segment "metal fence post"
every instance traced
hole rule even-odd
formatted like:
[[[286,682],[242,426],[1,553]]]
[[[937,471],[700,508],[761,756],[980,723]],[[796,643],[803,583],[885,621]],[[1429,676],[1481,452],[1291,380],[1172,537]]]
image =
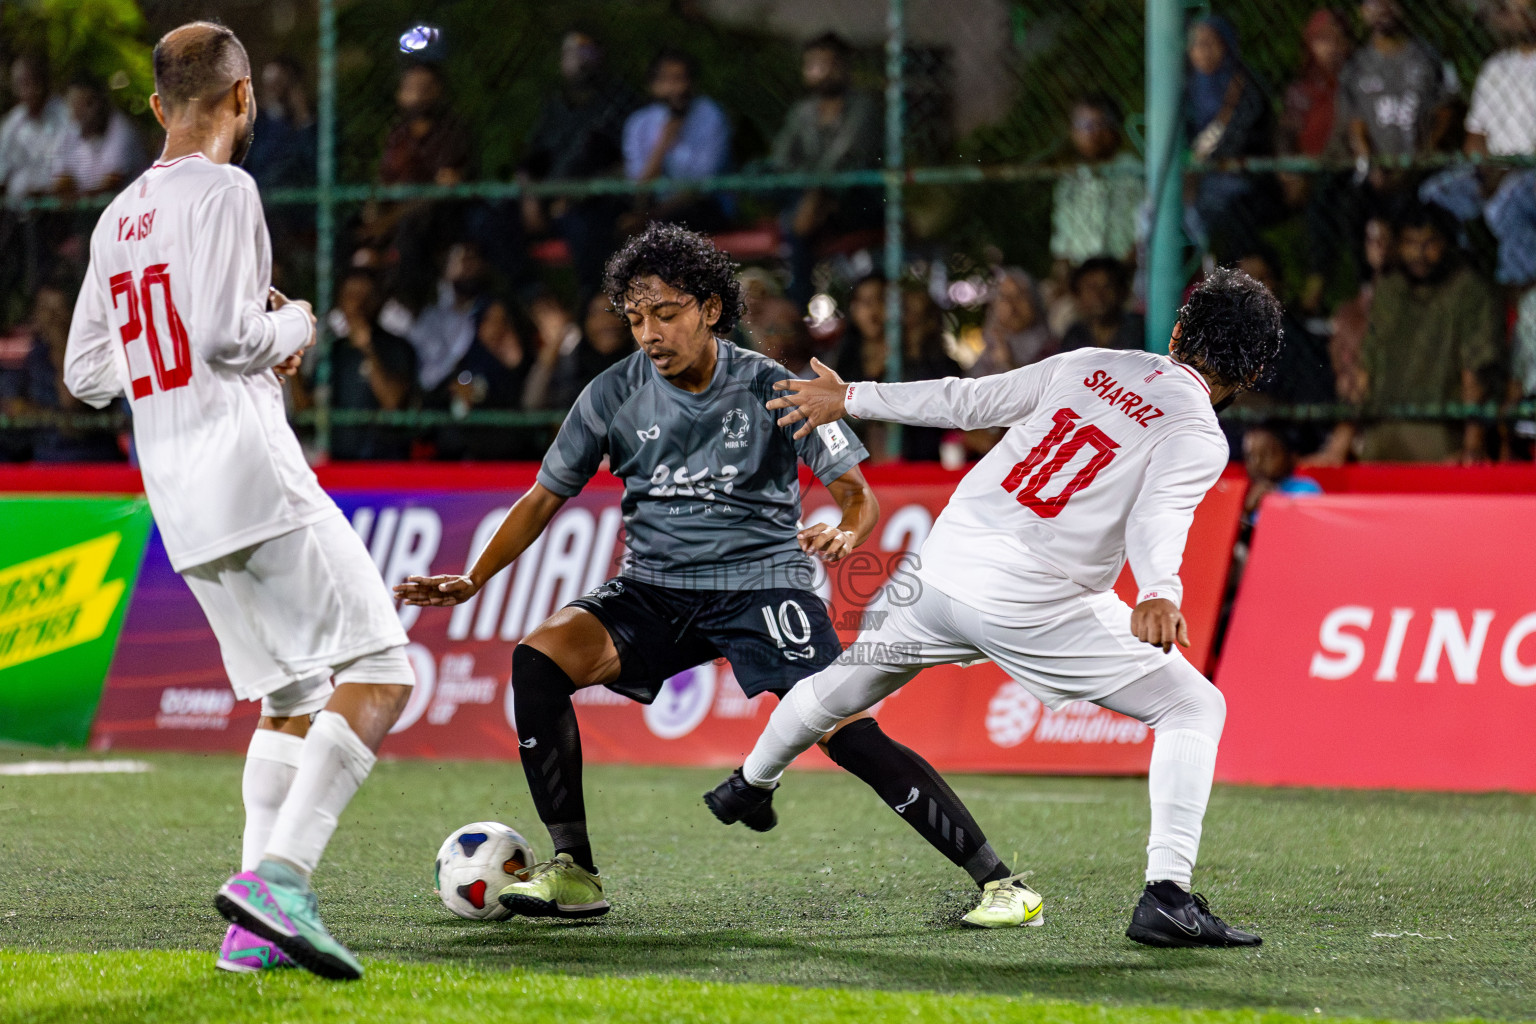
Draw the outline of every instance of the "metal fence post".
[[[1146,349],[1166,353],[1181,291],[1182,257],[1182,173],[1186,156],[1180,134],[1180,113],[1184,60],[1184,5],[1182,0],[1147,0],[1145,61],[1147,141],[1145,159],[1148,196],[1152,204],[1151,231],[1148,246]]]
[[[315,370],[315,443],[320,452],[328,456],[330,449],[331,369],[331,337],[324,320],[332,305],[335,218],[336,66],[336,35],[335,0],[319,0],[318,123],[315,278],[315,312],[318,318],[317,364]]]
[[[885,329],[887,343],[886,380],[899,382],[903,375],[903,345],[901,279],[904,260],[903,229],[903,201],[905,106],[904,85],[904,0],[888,0],[886,51],[886,116],[884,206],[885,221],[884,272],[887,283],[885,294]],[[889,455],[894,457],[900,454],[900,427],[893,424],[887,434]]]

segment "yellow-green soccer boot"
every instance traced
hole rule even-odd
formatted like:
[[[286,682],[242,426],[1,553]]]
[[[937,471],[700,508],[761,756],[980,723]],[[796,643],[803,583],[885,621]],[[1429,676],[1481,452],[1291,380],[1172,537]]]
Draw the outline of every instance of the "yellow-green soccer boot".
[[[508,885],[499,892],[498,900],[515,915],[575,919],[597,917],[609,912],[610,905],[605,898],[600,877],[576,864],[568,854],[560,853],[550,860],[538,864],[529,870],[527,880]]]
[[[985,883],[980,904],[962,918],[962,923],[968,927],[985,928],[997,928],[1021,926],[1038,926],[1043,924],[1043,897],[1023,883],[1021,874]]]

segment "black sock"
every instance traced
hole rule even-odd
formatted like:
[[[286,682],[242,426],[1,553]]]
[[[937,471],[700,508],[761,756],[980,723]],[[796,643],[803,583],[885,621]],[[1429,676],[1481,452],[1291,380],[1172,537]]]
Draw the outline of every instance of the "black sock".
[[[531,646],[520,644],[514,648],[512,681],[514,709],[520,757],[537,812],[549,831],[556,853],[567,853],[579,866],[596,873],[592,852],[587,836],[582,779],[582,760],[580,738],[571,696],[576,691],[573,682],[554,660]]]
[[[834,762],[866,783],[931,845],[972,877],[979,884],[1006,877],[1011,873],[994,852],[968,810],[933,768],[918,754],[884,734],[875,719],[861,719],[842,728],[826,743],[826,751]]]

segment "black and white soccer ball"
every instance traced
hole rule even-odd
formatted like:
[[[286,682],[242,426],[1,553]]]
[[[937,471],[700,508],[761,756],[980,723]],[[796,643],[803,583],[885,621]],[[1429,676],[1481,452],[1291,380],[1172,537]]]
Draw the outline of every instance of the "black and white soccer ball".
[[[528,869],[536,862],[530,844],[516,830],[502,823],[485,821],[468,824],[456,830],[445,840],[437,854],[434,871],[434,888],[445,906],[458,917],[469,919],[494,920],[506,918],[510,913],[496,898],[501,889],[525,878]]]

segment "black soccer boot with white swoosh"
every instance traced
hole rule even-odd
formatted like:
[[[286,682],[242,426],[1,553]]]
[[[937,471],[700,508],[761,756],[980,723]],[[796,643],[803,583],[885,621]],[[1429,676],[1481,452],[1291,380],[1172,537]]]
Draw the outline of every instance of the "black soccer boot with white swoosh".
[[[1199,894],[1187,892],[1173,881],[1148,882],[1126,932],[1127,937],[1145,945],[1161,947],[1225,947],[1258,946],[1263,940],[1257,935],[1233,928],[1212,913],[1205,898]]]
[[[778,783],[769,788],[758,787],[746,782],[741,768],[736,768],[728,778],[702,797],[707,806],[720,821],[728,825],[740,821],[753,831],[764,832],[771,830],[777,823],[777,817],[772,805],[772,795]]]

